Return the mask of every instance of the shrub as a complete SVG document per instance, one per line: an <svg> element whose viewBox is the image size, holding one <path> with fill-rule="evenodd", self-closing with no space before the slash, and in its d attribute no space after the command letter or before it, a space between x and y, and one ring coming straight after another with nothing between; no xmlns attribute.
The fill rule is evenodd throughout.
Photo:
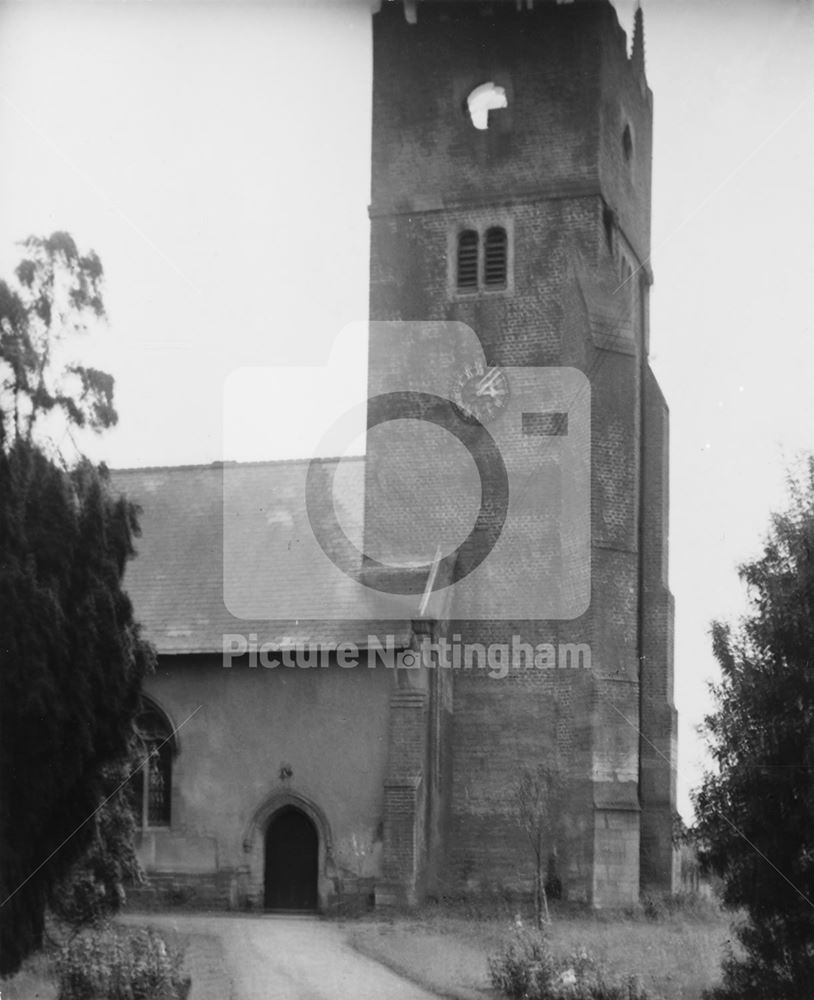
<svg viewBox="0 0 814 1000"><path fill-rule="evenodd" d="M176 882L172 882L161 890L160 894L167 905L173 908L195 906L198 893L195 886Z"/></svg>
<svg viewBox="0 0 814 1000"><path fill-rule="evenodd" d="M52 888L49 899L51 914L74 929L97 923L116 913L125 902L125 883L138 884L144 882L144 874L135 851L136 826L132 808L127 796L126 783L135 761L134 757L101 767L100 792L105 797L93 816L91 840L85 852Z"/></svg>
<svg viewBox="0 0 814 1000"><path fill-rule="evenodd" d="M633 977L623 982L611 980L594 959L585 951L562 957L553 955L544 934L519 928L496 955L491 956L488 961L490 977L493 986L511 1000L648 1000L648 994Z"/></svg>
<svg viewBox="0 0 814 1000"><path fill-rule="evenodd" d="M721 910L720 904L716 898L708 898L695 893L679 893L673 894L665 893L663 894L646 894L641 897L641 913L645 918L655 921L662 921L676 916L692 920L704 920L715 919L720 916Z"/></svg>
<svg viewBox="0 0 814 1000"><path fill-rule="evenodd" d="M170 947L158 933L151 929L124 930L107 927L76 937L61 950L57 962L59 989L58 1000L185 1000L191 982L181 974L182 953L177 949Z"/></svg>
<svg viewBox="0 0 814 1000"><path fill-rule="evenodd" d="M814 975L814 943L809 942L807 946L788 943L782 928L770 922L758 927L747 918L736 925L736 936L740 947L737 951L729 944L722 965L722 984L703 992L704 1000L798 1000L810 1000Z"/></svg>
<svg viewBox="0 0 814 1000"><path fill-rule="evenodd" d="M554 962L548 944L541 933L520 929L508 940L497 954L489 957L488 964L492 985L511 1000L536 1000L548 996L544 990L555 974Z"/></svg>
<svg viewBox="0 0 814 1000"><path fill-rule="evenodd" d="M648 919L657 921L664 919L668 914L669 910L664 896L658 895L643 894L640 899L641 906L643 915Z"/></svg>

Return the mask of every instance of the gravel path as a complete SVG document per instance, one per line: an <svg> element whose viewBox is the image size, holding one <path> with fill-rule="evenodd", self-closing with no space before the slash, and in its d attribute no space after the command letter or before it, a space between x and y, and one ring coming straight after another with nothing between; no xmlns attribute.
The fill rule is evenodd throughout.
<svg viewBox="0 0 814 1000"><path fill-rule="evenodd" d="M128 923L170 928L190 938L185 964L194 982L189 1000L438 1000L434 996L400 977L373 960L358 953L346 943L344 932L334 924L313 918L263 916L251 917L168 914L133 914L124 919Z"/></svg>

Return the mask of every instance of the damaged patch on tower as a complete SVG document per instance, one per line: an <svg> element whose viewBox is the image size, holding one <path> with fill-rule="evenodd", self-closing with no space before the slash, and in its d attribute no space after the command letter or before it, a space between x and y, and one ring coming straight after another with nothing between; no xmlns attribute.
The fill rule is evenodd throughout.
<svg viewBox="0 0 814 1000"><path fill-rule="evenodd" d="M472 124L477 130L487 130L489 126L489 112L509 107L505 88L490 81L478 86L470 92L466 100L467 108Z"/></svg>

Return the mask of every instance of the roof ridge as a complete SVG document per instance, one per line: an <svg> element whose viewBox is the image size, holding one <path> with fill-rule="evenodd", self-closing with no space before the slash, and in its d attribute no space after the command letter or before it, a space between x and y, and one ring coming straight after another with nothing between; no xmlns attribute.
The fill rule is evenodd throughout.
<svg viewBox="0 0 814 1000"><path fill-rule="evenodd" d="M110 474L157 472L224 469L224 467L235 468L266 467L301 464L309 463L313 461L324 463L347 461L365 461L366 454L345 456L316 456L296 458L256 460L251 461L219 460L207 463L197 463L173 465L136 466L122 467L108 467Z"/></svg>

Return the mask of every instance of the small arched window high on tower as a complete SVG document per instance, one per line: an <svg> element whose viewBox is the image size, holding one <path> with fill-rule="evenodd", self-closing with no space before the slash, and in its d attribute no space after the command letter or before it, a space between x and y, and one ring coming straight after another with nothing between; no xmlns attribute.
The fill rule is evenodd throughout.
<svg viewBox="0 0 814 1000"><path fill-rule="evenodd" d="M633 156L633 138L631 129L629 124L626 124L623 131L622 138L622 143L623 155L626 163L630 163Z"/></svg>
<svg viewBox="0 0 814 1000"><path fill-rule="evenodd" d="M473 230L464 230L458 235L457 256L457 287L461 290L476 290L478 286L478 261L479 237L477 232Z"/></svg>
<svg viewBox="0 0 814 1000"><path fill-rule="evenodd" d="M173 731L165 715L154 704L146 703L136 721L136 730L139 743L139 768L131 777L132 798L137 826L143 828L170 825L171 816L172 763L175 750Z"/></svg>
<svg viewBox="0 0 814 1000"><path fill-rule="evenodd" d="M506 231L501 227L493 227L488 229L485 236L484 259L484 285L488 288L505 288L507 283L508 264L507 257L508 244Z"/></svg>

